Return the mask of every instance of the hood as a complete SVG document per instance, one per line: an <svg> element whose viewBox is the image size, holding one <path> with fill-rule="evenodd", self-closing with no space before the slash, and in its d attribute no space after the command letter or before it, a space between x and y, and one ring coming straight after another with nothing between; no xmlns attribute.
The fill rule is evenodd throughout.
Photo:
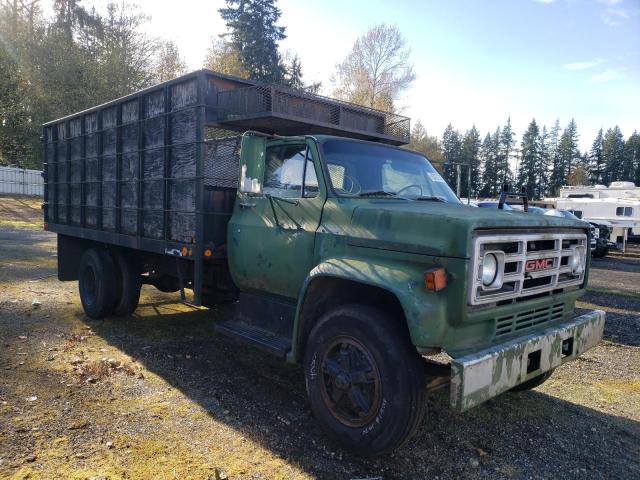
<svg viewBox="0 0 640 480"><path fill-rule="evenodd" d="M574 228L585 230L589 228L585 222L556 217L513 211L506 211L469 207L465 205L418 201L408 202L397 200L371 200L354 208L348 235L350 244L367 247L438 256L461 258L468 258L471 247L471 239L475 230L488 230L559 229Z"/></svg>

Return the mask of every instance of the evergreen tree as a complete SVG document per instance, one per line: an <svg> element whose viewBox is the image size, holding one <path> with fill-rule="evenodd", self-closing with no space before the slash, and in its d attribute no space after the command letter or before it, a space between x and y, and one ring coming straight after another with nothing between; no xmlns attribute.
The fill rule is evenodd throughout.
<svg viewBox="0 0 640 480"><path fill-rule="evenodd" d="M521 158L517 181L517 185L524 188L529 198L539 198L538 182L540 174L539 170L540 160L540 130L534 118L530 123L522 138L521 145Z"/></svg>
<svg viewBox="0 0 640 480"><path fill-rule="evenodd" d="M487 134L482 143L480 150L480 156L482 167L482 181L479 196L487 198L490 197L496 197L499 193L501 189L501 184L498 178L498 171L497 162L499 146L500 132L499 126L494 135Z"/></svg>
<svg viewBox="0 0 640 480"><path fill-rule="evenodd" d="M578 139L577 126L573 118L562 133L557 144L557 150L554 156L553 168L551 176L551 188L552 194L556 195L561 187L566 185L567 177L571 175L572 170L578 162L580 153L578 149ZM552 134L556 127L555 125Z"/></svg>
<svg viewBox="0 0 640 480"><path fill-rule="evenodd" d="M302 77L303 76L301 63L298 55L294 55L288 67L285 67L286 75L286 84L291 87L295 89L303 89L304 85Z"/></svg>
<svg viewBox="0 0 640 480"><path fill-rule="evenodd" d="M312 84L306 85L303 78L303 71L301 62L298 55L290 52L286 52L282 62L282 67L285 74L283 81L283 84L291 88L308 92L314 94L318 92L321 86L321 82L317 82Z"/></svg>
<svg viewBox="0 0 640 480"><path fill-rule="evenodd" d="M560 130L559 119L556 120L549 133L548 144L548 150L550 157L551 170L550 181L548 187L548 193L554 196L558 194L560 188L564 182L564 174L560 160L559 148L560 136Z"/></svg>
<svg viewBox="0 0 640 480"><path fill-rule="evenodd" d="M589 153L588 160L589 181L594 185L602 183L604 170L603 147L603 131L601 127L592 145L592 147Z"/></svg>
<svg viewBox="0 0 640 480"><path fill-rule="evenodd" d="M622 180L624 157L625 141L620 129L617 125L612 129L607 130L603 142L603 159L605 166L605 172L603 176L603 181L607 186L613 181Z"/></svg>
<svg viewBox="0 0 640 480"><path fill-rule="evenodd" d="M278 50L278 42L286 38L285 27L276 25L282 13L277 6L275 0L226 0L226 7L218 10L230 31L228 35L232 46L240 55L243 67L249 74L252 79L266 82L279 83L283 81L285 73Z"/></svg>
<svg viewBox="0 0 640 480"><path fill-rule="evenodd" d="M515 153L515 147L516 143L515 138L515 134L512 129L511 125L510 116L501 132L499 138L499 145L498 156L496 161L497 173L497 177L501 185L499 191L501 190L501 186L506 183L511 183L512 177L510 166L510 162Z"/></svg>
<svg viewBox="0 0 640 480"><path fill-rule="evenodd" d="M463 166L461 172L464 178L461 182L461 196L466 197L477 197L480 188L479 167L479 158L481 143L480 134L474 124L471 129L466 132L462 141L461 162L468 165L465 167ZM470 177L471 185L466 179Z"/></svg>
<svg viewBox="0 0 640 480"><path fill-rule="evenodd" d="M639 136L636 130L635 132L629 137L625 143L622 176L622 180L629 181L635 181L635 176L640 155L640 134Z"/></svg>
<svg viewBox="0 0 640 480"><path fill-rule="evenodd" d="M629 163L632 165L632 170L633 174L629 176L629 180L633 181L638 186L640 186L640 135L636 130L627 140L625 147L625 154L628 158Z"/></svg>
<svg viewBox="0 0 640 480"><path fill-rule="evenodd" d="M536 198L543 198L548 194L549 182L549 172L551 164L551 155L549 143L549 139L550 135L545 125L543 127L538 140L539 148L538 164L536 165L537 179Z"/></svg>
<svg viewBox="0 0 640 480"><path fill-rule="evenodd" d="M450 123L445 130L443 136L443 156L446 163L445 164L444 177L452 189L456 190L457 170L457 165L454 164L461 162L462 142L459 132L453 128L453 127Z"/></svg>
<svg viewBox="0 0 640 480"><path fill-rule="evenodd" d="M580 160L580 155L578 141L579 136L577 130L577 125L574 119L572 119L564 130L560 140L559 148L560 162L564 171L564 179L571 175L574 167L576 167Z"/></svg>

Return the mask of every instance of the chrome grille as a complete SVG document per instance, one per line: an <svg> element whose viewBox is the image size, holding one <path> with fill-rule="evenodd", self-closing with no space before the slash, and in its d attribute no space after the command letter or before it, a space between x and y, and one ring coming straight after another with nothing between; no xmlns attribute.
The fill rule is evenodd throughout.
<svg viewBox="0 0 640 480"><path fill-rule="evenodd" d="M550 306L546 306L527 311L496 318L496 331L495 336L498 337L536 326L545 324L562 319L564 306L562 303Z"/></svg>
<svg viewBox="0 0 640 480"><path fill-rule="evenodd" d="M585 233L531 233L498 235L494 234L480 234L474 240L473 255L470 268L471 273L469 299L470 305L476 305L529 296L567 287L582 284L584 277L584 271L574 274L569 264L570 258L578 247L587 255L587 237ZM503 284L498 288L488 288L483 286L481 278L482 264L485 254L497 252L504 255L504 267ZM547 260L548 266L527 273L525 268L528 261Z"/></svg>

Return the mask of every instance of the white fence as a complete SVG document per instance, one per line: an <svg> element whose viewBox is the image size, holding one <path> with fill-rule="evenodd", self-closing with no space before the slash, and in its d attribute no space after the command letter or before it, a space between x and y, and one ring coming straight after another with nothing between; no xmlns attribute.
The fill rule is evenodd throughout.
<svg viewBox="0 0 640 480"><path fill-rule="evenodd" d="M33 170L0 166L0 194L13 194L33 196L43 196L44 190L42 172L39 170Z"/></svg>

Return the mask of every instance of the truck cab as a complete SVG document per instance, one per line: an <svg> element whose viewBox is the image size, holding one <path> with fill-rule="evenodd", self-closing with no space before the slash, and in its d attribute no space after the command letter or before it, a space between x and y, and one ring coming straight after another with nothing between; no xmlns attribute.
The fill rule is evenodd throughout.
<svg viewBox="0 0 640 480"><path fill-rule="evenodd" d="M362 453L386 451L404 441L421 417L429 374L450 379L452 407L463 411L507 390L532 388L548 378L552 370L594 346L601 339L605 314L598 311L575 317L575 301L584 291L588 275L589 229L584 222L517 212L473 208L462 204L427 158L415 152L377 143L331 136L272 137L249 132L242 140L240 185L228 231L229 272L241 293L236 318L221 326L221 331L248 340L293 362L303 362L311 405L316 416L340 442ZM452 363L434 369L428 357L445 351Z"/></svg>

